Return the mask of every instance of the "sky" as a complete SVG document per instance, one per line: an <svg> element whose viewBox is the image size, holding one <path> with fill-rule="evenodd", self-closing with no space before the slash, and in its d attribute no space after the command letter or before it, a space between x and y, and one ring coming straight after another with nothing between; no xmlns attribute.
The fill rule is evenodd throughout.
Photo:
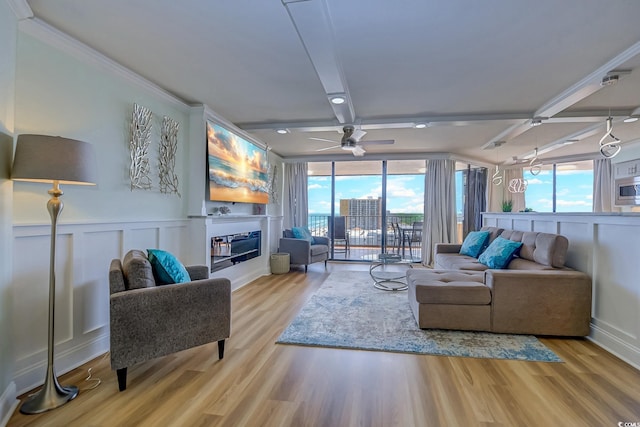
<svg viewBox="0 0 640 427"><path fill-rule="evenodd" d="M557 170L556 212L592 212L592 203L593 172L589 170ZM415 213L422 214L424 195L424 175L389 175L387 187L387 210L393 213ZM381 197L382 193L381 176L337 176L336 181L336 189L335 212L339 213L339 199ZM525 168L524 177L529 182L525 196L526 206L538 212L552 212L552 170L544 170L534 177ZM331 186L329 176L309 176L309 214L330 214ZM458 212L462 214L462 187L459 173L456 173L456 203Z"/></svg>
<svg viewBox="0 0 640 427"><path fill-rule="evenodd" d="M423 213L424 189L424 175L389 175L387 182L387 210L393 213ZM338 214L340 199L365 198L377 198L382 196L382 187L381 176L337 176L336 181L336 189L335 210ZM330 214L331 186L331 176L308 176L309 194L308 201L310 214Z"/></svg>
<svg viewBox="0 0 640 427"><path fill-rule="evenodd" d="M556 189L556 212L591 212L593 200L593 170L558 170L556 173L557 178ZM526 207L531 208L537 212L552 212L553 206L552 194L553 188L552 170L543 170L537 176L533 176L525 169L523 176L527 180L528 184L525 194L525 201Z"/></svg>

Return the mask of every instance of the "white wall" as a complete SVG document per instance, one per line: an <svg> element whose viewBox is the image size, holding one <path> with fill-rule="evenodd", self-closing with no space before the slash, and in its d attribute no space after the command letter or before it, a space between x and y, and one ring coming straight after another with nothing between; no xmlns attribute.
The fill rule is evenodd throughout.
<svg viewBox="0 0 640 427"><path fill-rule="evenodd" d="M522 213L484 213L482 224L517 230L556 233L566 236L569 241L566 264L570 267L586 273L592 278L593 294L591 332L589 338L599 345L640 369L640 282L638 278L638 254L640 254L640 214L635 213L619 214Z"/></svg>
<svg viewBox="0 0 640 427"><path fill-rule="evenodd" d="M63 188L65 208L60 218L60 222L90 219L94 221L169 219L184 217L184 203L178 196L161 194L158 189L157 158L162 117L166 115L180 122L176 168L180 181L180 193L184 195L186 182L184 175L187 159L185 146L188 140L188 109L186 105L168 103L158 97L112 73L98 68L50 46L29 34L21 32L18 39L18 54L16 76L16 106L15 123L16 133L38 133L63 136L86 141L94 145L99 162L97 187L79 187L67 186ZM149 151L152 168L151 175L154 188L150 191L130 190L128 173L129 163L128 132L131 114L134 102L147 107L153 112L152 144ZM48 199L47 188L40 184L14 183L14 223L49 222L49 217L45 207Z"/></svg>
<svg viewBox="0 0 640 427"><path fill-rule="evenodd" d="M12 255L11 251L12 231L11 225L12 197L13 186L9 178L13 149L14 111L14 87L16 56L17 30L17 21L14 14L5 1L0 1L0 157L0 425L3 425L10 415L15 404L15 385L12 381L14 369L14 364L10 337L12 332L10 327L11 323L10 313L11 305L11 271Z"/></svg>

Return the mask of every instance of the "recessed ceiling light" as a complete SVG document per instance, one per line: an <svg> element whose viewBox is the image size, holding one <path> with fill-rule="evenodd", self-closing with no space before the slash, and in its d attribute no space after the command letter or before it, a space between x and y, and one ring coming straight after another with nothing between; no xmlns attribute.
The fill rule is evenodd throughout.
<svg viewBox="0 0 640 427"><path fill-rule="evenodd" d="M638 120L638 117L629 117L625 119L622 121L625 123L630 123L634 122Z"/></svg>
<svg viewBox="0 0 640 427"><path fill-rule="evenodd" d="M413 126L418 129L422 129L427 127L427 124L425 123L417 123Z"/></svg>
<svg viewBox="0 0 640 427"><path fill-rule="evenodd" d="M286 134L290 132L287 129L283 128L279 129L278 129L275 131L279 134Z"/></svg>
<svg viewBox="0 0 640 427"><path fill-rule="evenodd" d="M339 105L345 103L346 99L342 96L334 96L331 98L331 102L334 104Z"/></svg>

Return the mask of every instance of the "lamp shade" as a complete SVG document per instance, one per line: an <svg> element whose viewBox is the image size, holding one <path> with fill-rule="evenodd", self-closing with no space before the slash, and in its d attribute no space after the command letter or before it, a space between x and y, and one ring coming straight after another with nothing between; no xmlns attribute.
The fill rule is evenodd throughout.
<svg viewBox="0 0 640 427"><path fill-rule="evenodd" d="M18 135L11 177L14 180L42 182L49 182L58 181L65 184L88 185L96 185L96 159L92 145L82 141L55 136L27 134Z"/></svg>

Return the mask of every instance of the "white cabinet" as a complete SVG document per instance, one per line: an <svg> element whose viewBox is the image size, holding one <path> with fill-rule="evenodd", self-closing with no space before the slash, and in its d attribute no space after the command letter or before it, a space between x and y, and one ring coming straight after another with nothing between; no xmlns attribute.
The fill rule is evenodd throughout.
<svg viewBox="0 0 640 427"><path fill-rule="evenodd" d="M619 163L613 165L614 167L614 176L617 180L617 178L622 178L640 175L640 159L633 160Z"/></svg>

